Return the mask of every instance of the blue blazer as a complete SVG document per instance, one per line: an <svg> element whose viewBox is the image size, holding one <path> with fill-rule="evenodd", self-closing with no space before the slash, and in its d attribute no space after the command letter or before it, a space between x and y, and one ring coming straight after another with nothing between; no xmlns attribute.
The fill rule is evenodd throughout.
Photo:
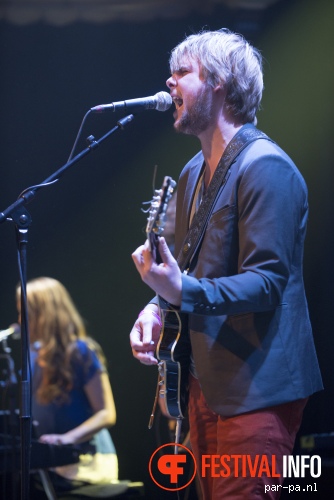
<svg viewBox="0 0 334 500"><path fill-rule="evenodd" d="M303 281L303 250L308 213L307 189L303 177L287 154L274 143L260 138L246 147L235 160L228 173L227 181L218 194L213 211L200 246L191 262L188 274L182 275L182 312L186 313L196 371L207 403L212 410L226 417L303 398L323 388L313 339ZM203 156L200 151L183 169L178 183L175 243L175 256L179 253L188 228L193 196L203 164Z"/></svg>

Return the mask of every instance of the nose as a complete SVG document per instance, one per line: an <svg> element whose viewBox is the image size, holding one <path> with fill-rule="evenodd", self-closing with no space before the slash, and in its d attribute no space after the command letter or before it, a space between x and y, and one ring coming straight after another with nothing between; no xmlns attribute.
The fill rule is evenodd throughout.
<svg viewBox="0 0 334 500"><path fill-rule="evenodd" d="M167 79L166 84L166 86L170 89L176 85L176 81L173 77L173 75L172 75Z"/></svg>

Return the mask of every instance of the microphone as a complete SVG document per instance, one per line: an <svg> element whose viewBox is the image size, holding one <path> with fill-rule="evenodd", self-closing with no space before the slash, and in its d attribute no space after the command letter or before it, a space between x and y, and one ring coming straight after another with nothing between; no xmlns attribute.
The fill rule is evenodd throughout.
<svg viewBox="0 0 334 500"><path fill-rule="evenodd" d="M166 92L162 91L152 96L141 98L133 99L106 104L99 105L89 109L94 112L112 111L116 111L118 109L123 109L128 110L132 112L137 111L143 111L147 109L155 109L159 111L164 111L168 110L171 106L173 102L171 96Z"/></svg>
<svg viewBox="0 0 334 500"><path fill-rule="evenodd" d="M20 325L16 323L11 325L10 326L10 327L4 330L1 330L0 333L0 342L6 339L12 334L14 339L18 339L20 338L21 330Z"/></svg>

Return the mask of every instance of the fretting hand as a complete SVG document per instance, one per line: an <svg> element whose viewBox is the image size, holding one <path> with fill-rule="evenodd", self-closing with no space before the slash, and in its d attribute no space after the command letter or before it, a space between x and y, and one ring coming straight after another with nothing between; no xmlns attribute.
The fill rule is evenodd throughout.
<svg viewBox="0 0 334 500"><path fill-rule="evenodd" d="M159 251L162 263L158 265L152 257L147 241L132 254L132 258L142 279L155 293L174 306L181 306L181 293L182 287L181 272L176 261L170 252L164 237L159 237Z"/></svg>

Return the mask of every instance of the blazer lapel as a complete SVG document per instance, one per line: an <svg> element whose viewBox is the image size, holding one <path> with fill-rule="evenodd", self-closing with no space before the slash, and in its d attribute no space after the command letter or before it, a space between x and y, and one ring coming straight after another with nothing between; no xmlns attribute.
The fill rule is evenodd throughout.
<svg viewBox="0 0 334 500"><path fill-rule="evenodd" d="M181 218L181 230L183 237L189 229L189 224L192 205L193 201L193 197L196 189L197 184L201 174L203 162L203 157L200 157L196 163L189 169L189 173L184 193L182 193L183 197L183 204Z"/></svg>

